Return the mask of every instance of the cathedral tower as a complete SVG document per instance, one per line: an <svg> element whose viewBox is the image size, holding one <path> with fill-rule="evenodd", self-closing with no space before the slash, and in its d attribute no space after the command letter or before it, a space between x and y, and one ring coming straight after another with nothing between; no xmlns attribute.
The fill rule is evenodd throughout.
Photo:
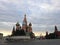
<svg viewBox="0 0 60 45"><path fill-rule="evenodd" d="M20 30L21 28L20 24L19 23L18 21L16 24L16 30Z"/></svg>
<svg viewBox="0 0 60 45"><path fill-rule="evenodd" d="M29 32L32 32L32 25L33 24L29 23Z"/></svg>
<svg viewBox="0 0 60 45"><path fill-rule="evenodd" d="M24 16L22 27L23 30L27 31L27 24L26 13Z"/></svg>

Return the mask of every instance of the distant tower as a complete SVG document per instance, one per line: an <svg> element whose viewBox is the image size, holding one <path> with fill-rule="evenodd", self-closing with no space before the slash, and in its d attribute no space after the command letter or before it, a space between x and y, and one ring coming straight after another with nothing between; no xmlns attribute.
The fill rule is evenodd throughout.
<svg viewBox="0 0 60 45"><path fill-rule="evenodd" d="M20 30L21 28L20 24L19 23L18 21L16 24L16 30Z"/></svg>
<svg viewBox="0 0 60 45"><path fill-rule="evenodd" d="M33 24L29 23L29 32L32 32L32 25Z"/></svg>
<svg viewBox="0 0 60 45"><path fill-rule="evenodd" d="M16 34L15 33L15 27L13 27L12 35Z"/></svg>
<svg viewBox="0 0 60 45"><path fill-rule="evenodd" d="M27 24L26 13L24 16L22 27L23 30L27 31Z"/></svg>
<svg viewBox="0 0 60 45"><path fill-rule="evenodd" d="M48 30L46 33L46 36L48 36Z"/></svg>
<svg viewBox="0 0 60 45"><path fill-rule="evenodd" d="M49 39L48 32L49 31L46 31L46 35L45 38L48 39Z"/></svg>
<svg viewBox="0 0 60 45"><path fill-rule="evenodd" d="M59 31L58 30L56 25L55 28L55 32Z"/></svg>

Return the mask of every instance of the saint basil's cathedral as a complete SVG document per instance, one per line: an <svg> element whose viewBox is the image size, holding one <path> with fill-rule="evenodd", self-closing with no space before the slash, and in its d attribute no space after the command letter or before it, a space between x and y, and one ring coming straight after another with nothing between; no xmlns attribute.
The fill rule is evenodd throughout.
<svg viewBox="0 0 60 45"><path fill-rule="evenodd" d="M35 37L34 33L32 31L32 24L30 22L28 26L27 24L27 19L25 14L24 17L23 21L22 26L21 26L18 21L16 24L16 26L14 26L12 32L11 36L30 36L31 38Z"/></svg>

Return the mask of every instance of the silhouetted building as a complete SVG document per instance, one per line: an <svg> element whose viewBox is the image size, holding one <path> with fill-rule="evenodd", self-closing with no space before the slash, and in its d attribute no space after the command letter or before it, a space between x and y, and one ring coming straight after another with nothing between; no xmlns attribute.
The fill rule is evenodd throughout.
<svg viewBox="0 0 60 45"><path fill-rule="evenodd" d="M60 39L60 30L59 32L56 25L55 27L55 31L54 32L47 35L47 31L46 33L46 37L45 35L46 39Z"/></svg>
<svg viewBox="0 0 60 45"><path fill-rule="evenodd" d="M0 39L4 38L3 37L3 33L0 33Z"/></svg>
<svg viewBox="0 0 60 45"><path fill-rule="evenodd" d="M47 40L48 38L48 32L46 32L46 36L45 36Z"/></svg>
<svg viewBox="0 0 60 45"><path fill-rule="evenodd" d="M34 33L32 31L32 24L30 22L28 26L27 24L27 21L26 16L25 14L24 17L23 22L21 27L18 21L16 24L16 29L14 26L12 32L12 36L34 36Z"/></svg>
<svg viewBox="0 0 60 45"><path fill-rule="evenodd" d="M55 28L55 33L54 31L56 38L60 38L60 30L59 32L56 25Z"/></svg>

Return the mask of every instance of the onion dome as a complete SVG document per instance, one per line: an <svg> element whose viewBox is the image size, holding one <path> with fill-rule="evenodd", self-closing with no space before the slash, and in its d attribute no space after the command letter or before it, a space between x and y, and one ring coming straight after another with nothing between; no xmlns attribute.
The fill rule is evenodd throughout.
<svg viewBox="0 0 60 45"><path fill-rule="evenodd" d="M29 26L32 26L31 22L30 24L29 22Z"/></svg>
<svg viewBox="0 0 60 45"><path fill-rule="evenodd" d="M20 26L19 21L18 23L17 21L16 26Z"/></svg>

